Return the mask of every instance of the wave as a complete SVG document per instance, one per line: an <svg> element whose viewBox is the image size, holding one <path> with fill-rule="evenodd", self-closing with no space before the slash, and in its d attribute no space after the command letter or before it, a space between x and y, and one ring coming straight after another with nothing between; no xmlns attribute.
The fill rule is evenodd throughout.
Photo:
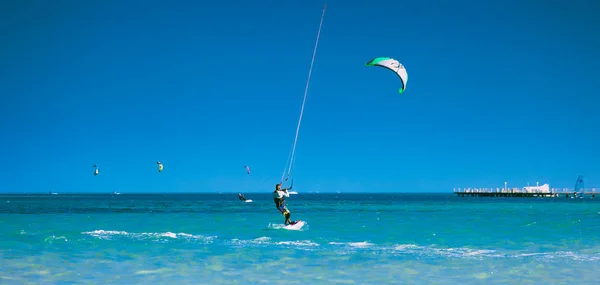
<svg viewBox="0 0 600 285"><path fill-rule="evenodd" d="M57 236L53 235L44 239L44 242L47 243L53 243L59 241L66 242L70 241L64 236Z"/></svg>
<svg viewBox="0 0 600 285"><path fill-rule="evenodd" d="M284 241L274 241L269 237L264 236L254 239L247 240L233 239L229 243L236 246L278 246L286 246L301 247L299 248L306 247L316 247L320 246L320 244L313 242L309 240Z"/></svg>
<svg viewBox="0 0 600 285"><path fill-rule="evenodd" d="M205 244L213 244L238 248L252 248L261 247L278 248L278 247L312 251L316 250L327 251L343 254L368 253L377 255L400 256L407 256L421 258L483 259L531 259L561 262L565 260L582 261L600 261L600 249L590 253L568 251L538 252L525 252L491 249L481 249L465 247L450 247L446 248L433 245L399 244L385 245L378 244L368 241L350 241L346 242L334 241L315 241L306 239L290 240L277 240L267 236L262 236L254 239L220 238L212 236L184 233L162 232L153 233L151 232L133 233L115 230L96 230L81 233L85 235L102 240L111 240L123 238L134 240L153 240L159 242L181 241ZM53 237L48 240L58 240L69 241L64 237Z"/></svg>
<svg viewBox="0 0 600 285"><path fill-rule="evenodd" d="M211 243L215 239L218 237L214 236L210 236L196 235L185 233L161 232L163 233L149 233L145 232L139 233L130 233L125 231L105 230L95 230L88 232L82 232L82 234L92 236L101 239L108 240L121 237L130 238L140 240L156 240L173 239L186 240L199 241L207 243Z"/></svg>

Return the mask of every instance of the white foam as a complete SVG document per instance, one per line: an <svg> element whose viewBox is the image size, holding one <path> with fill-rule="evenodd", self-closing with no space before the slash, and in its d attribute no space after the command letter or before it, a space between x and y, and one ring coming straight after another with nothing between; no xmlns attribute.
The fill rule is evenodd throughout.
<svg viewBox="0 0 600 285"><path fill-rule="evenodd" d="M196 240L200 240L206 242L212 242L217 236L210 236L194 235L187 233L175 233L171 232L153 233L141 232L143 233L130 233L125 231L103 230L95 230L88 232L82 232L82 234L92 236L97 238L102 239L108 240L118 236L126 237L136 239L157 239L164 238L173 239Z"/></svg>
<svg viewBox="0 0 600 285"><path fill-rule="evenodd" d="M247 240L233 239L231 240L233 244L238 245L261 245L270 244L271 238L264 236L251 240Z"/></svg>
<svg viewBox="0 0 600 285"><path fill-rule="evenodd" d="M51 243L54 241L63 240L66 242L68 242L68 239L64 236L58 236L58 237L54 235L53 235L49 237L48 237L43 241Z"/></svg>
<svg viewBox="0 0 600 285"><path fill-rule="evenodd" d="M362 248L370 247L374 245L373 243L369 243L369 242L364 241L362 242L330 242L327 244L332 245L346 245L351 247Z"/></svg>
<svg viewBox="0 0 600 285"><path fill-rule="evenodd" d="M418 254L416 255L433 256L460 257L499 257L495 250L481 249L473 249L464 247L452 248L438 248L431 246L420 246L412 244L402 244L394 247L394 251L401 253Z"/></svg>
<svg viewBox="0 0 600 285"><path fill-rule="evenodd" d="M270 237L263 236L255 239L247 240L233 239L231 240L232 244L239 246L290 246L302 248L315 248L321 245L310 240L273 241Z"/></svg>
<svg viewBox="0 0 600 285"><path fill-rule="evenodd" d="M93 230L95 231L87 232L82 232L82 234L89 235L103 239L108 239L108 237L116 235L126 235L130 234L125 231L117 231L107 230L109 231L103 230Z"/></svg>
<svg viewBox="0 0 600 285"><path fill-rule="evenodd" d="M277 242L276 244L281 245L285 245L302 246L306 246L315 247L320 246L320 244L313 242L309 240L302 240L300 241L285 241Z"/></svg>
<svg viewBox="0 0 600 285"><path fill-rule="evenodd" d="M529 252L505 250L499 250L463 247L439 247L435 245L400 244L377 244L367 241L336 241L321 243L310 240L274 240L267 236L261 236L253 239L244 240L240 239L223 240L219 242L231 246L268 247L272 246L291 247L303 250L332 250L341 254L353 254L357 252L369 252L373 254L410 255L429 257L439 257L455 259L480 259L485 258L514 259L518 260L529 259L557 262L565 262L565 260L586 261L600 262L600 253L595 251L587 252L558 251L548 252ZM216 236L209 236L195 235L188 233L159 232L155 233L150 232L132 233L126 231L110 230L93 230L82 234L105 240L124 238L139 240L149 240L159 242L177 241L211 243L218 241ZM45 239L47 243L68 242L75 239L62 236L51 236ZM277 229L300 230L307 228L293 229L294 225L288 226L281 224L269 224L270 228ZM23 230L20 234L26 234ZM321 246L325 244L330 246Z"/></svg>
<svg viewBox="0 0 600 285"><path fill-rule="evenodd" d="M411 244L401 244L403 245L399 245L394 248L394 250L398 250L400 251L408 249L413 249L418 247L417 245Z"/></svg>
<svg viewBox="0 0 600 285"><path fill-rule="evenodd" d="M160 233L159 236L164 237L177 238L177 234L171 232L167 232L165 233ZM186 236L188 235L184 233ZM182 236L184 236L183 234Z"/></svg>
<svg viewBox="0 0 600 285"><path fill-rule="evenodd" d="M272 239L269 237L264 236L262 237L257 238L254 240L259 241L268 241Z"/></svg>
<svg viewBox="0 0 600 285"><path fill-rule="evenodd" d="M352 242L348 243L350 246L355 247L359 247L361 248L373 246L374 244L364 241L365 242Z"/></svg>

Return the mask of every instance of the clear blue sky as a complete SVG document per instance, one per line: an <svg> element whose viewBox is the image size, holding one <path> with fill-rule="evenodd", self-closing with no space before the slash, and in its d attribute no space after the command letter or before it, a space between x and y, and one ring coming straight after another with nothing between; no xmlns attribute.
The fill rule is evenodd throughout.
<svg viewBox="0 0 600 285"><path fill-rule="evenodd" d="M0 192L212 192L216 191L267 192L279 181L292 144L323 1L0 1L0 112ZM577 174L585 175L585 185L600 187L600 101L598 94L600 35L600 1L558 1L329 1L297 148L295 184L296 191L451 191L455 187L502 187L504 181L519 187L538 181L556 187L573 187ZM394 74L384 69L364 66L367 61L377 56L393 56L405 65L410 76L405 94L398 95L399 82ZM93 176L92 164L99 164L100 176ZM164 172L157 173L156 160L164 163ZM251 176L245 174L244 164L253 167Z"/></svg>

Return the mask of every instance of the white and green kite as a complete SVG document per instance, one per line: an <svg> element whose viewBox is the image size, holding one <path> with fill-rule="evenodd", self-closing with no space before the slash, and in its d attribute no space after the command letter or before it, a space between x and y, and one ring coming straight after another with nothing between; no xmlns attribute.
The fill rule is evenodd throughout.
<svg viewBox="0 0 600 285"><path fill-rule="evenodd" d="M400 89L399 88L399 93L402 94L406 88L407 81L408 77L407 72L403 65L399 63L399 61L389 57L378 57L366 63L366 66L378 66L386 68L395 72L399 77L401 81L402 85Z"/></svg>

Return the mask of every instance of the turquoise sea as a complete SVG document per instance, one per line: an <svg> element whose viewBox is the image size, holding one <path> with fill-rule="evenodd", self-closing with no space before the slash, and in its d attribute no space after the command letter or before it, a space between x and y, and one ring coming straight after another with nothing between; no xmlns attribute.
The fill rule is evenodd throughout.
<svg viewBox="0 0 600 285"><path fill-rule="evenodd" d="M600 277L600 198L567 199L563 198L462 198L447 194L292 194L287 203L293 218L308 223L300 230L282 229L283 217L275 208L269 192L259 194L245 193L252 203L239 202L236 194L124 194L115 196L103 194L16 195L0 195L0 284L316 284L598 284Z"/></svg>

